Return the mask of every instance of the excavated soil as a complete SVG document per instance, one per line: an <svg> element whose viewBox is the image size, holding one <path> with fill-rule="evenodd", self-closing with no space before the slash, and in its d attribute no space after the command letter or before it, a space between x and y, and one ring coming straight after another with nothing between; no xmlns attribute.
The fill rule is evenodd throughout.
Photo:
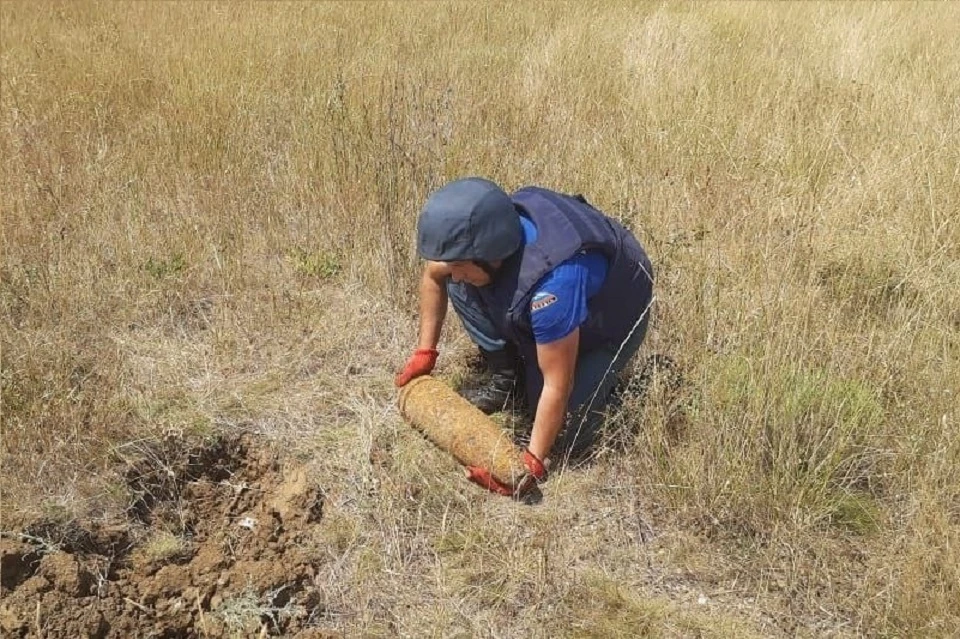
<svg viewBox="0 0 960 639"><path fill-rule="evenodd" d="M224 438L211 445L184 450L182 439L163 442L130 466L123 477L134 498L125 518L106 522L37 522L0 537L0 635L7 637L106 637L331 636L321 630L325 611L313 582L316 561L302 549L323 515L323 495L301 468L283 468L275 453L253 447L251 438Z"/></svg>

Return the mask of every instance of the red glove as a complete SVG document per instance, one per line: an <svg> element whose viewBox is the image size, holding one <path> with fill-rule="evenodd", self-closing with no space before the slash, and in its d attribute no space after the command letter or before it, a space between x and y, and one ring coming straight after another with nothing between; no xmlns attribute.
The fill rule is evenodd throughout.
<svg viewBox="0 0 960 639"><path fill-rule="evenodd" d="M414 378L428 374L432 371L436 363L438 356L438 351L435 349L416 349L403 368L396 376L395 383L397 387L401 387L405 385Z"/></svg>
<svg viewBox="0 0 960 639"><path fill-rule="evenodd" d="M533 486L546 480L548 468L548 463L541 460L534 455L526 448L523 455L523 462L527 470L526 474L513 486L501 482L494 478L486 468L475 466L467 466L467 476L468 480L490 491L501 495L522 498Z"/></svg>

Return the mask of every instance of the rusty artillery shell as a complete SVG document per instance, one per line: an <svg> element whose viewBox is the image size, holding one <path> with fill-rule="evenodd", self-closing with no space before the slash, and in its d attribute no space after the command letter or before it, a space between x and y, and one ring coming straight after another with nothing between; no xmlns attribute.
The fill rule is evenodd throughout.
<svg viewBox="0 0 960 639"><path fill-rule="evenodd" d="M401 416L440 448L450 453L462 464L486 467L497 480L512 485L525 473L522 454L509 435L482 412L467 401L446 384L429 375L416 378L401 388L398 404Z"/></svg>

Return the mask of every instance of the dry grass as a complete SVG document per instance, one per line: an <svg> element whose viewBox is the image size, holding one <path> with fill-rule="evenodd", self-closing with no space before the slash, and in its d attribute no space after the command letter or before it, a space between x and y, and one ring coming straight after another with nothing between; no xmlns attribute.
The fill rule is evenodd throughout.
<svg viewBox="0 0 960 639"><path fill-rule="evenodd" d="M175 560L188 551L189 545L183 538L169 531L164 530L154 534L142 544L140 549L141 555L137 558L139 561L163 563Z"/></svg>
<svg viewBox="0 0 960 639"><path fill-rule="evenodd" d="M960 9L952 4L522 4L358 4L14 3L0 4L2 307L3 513L7 521L50 508L85 514L123 505L109 474L116 446L173 431L187 436L243 427L284 443L310 463L329 495L324 534L317 542L328 627L366 636L632 636L856 635L945 636L960 632L960 138ZM512 188L531 182L586 195L637 231L657 266L659 305L646 352L667 353L681 365L683 385L658 384L611 417L613 440L593 466L556 475L541 506L529 509L481 494L458 479L455 465L402 426L393 407L392 372L414 342L415 215L429 190L462 173L487 175ZM443 342L442 370L454 374L469 344L457 328Z"/></svg>

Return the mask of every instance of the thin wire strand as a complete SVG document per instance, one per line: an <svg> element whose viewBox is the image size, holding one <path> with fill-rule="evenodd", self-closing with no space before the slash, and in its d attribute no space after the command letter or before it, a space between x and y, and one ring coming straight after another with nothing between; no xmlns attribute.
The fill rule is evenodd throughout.
<svg viewBox="0 0 960 639"><path fill-rule="evenodd" d="M623 349L626 344L632 337L636 330L647 315L656 299L656 295L653 295L644 310L640 315L625 338L620 344L614 356L611 360L604 374L598 382L594 391L586 405L586 410L584 410L581 417L572 441L576 442L591 411L597 396L602 385L618 360ZM571 445L565 453L563 468L560 473L561 477L571 456L572 447ZM649 278L651 276L643 269Z"/></svg>

